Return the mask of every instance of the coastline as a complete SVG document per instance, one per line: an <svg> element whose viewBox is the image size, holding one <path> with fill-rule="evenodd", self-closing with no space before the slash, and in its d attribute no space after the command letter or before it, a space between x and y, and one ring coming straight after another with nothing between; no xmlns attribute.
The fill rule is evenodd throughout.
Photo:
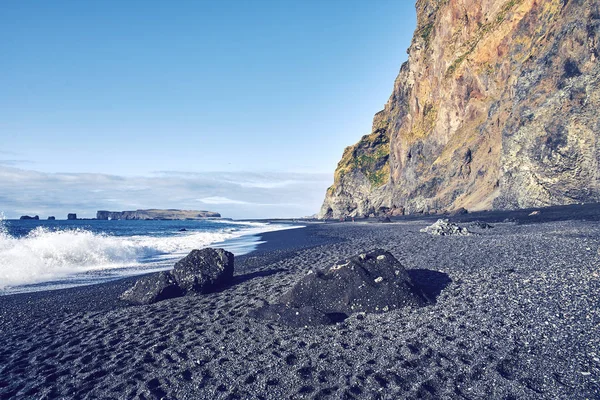
<svg viewBox="0 0 600 400"><path fill-rule="evenodd" d="M58 316L65 313L106 311L130 305L118 299L119 295L146 274L123 277L104 282L67 288L8 294L0 296L0 325L14 323L18 320L28 319L33 323L38 318L51 315ZM231 242L244 241L243 246L249 246L254 248L250 252L235 257L236 267L236 274L246 271L250 268L245 266L247 259L251 259L259 255L270 257L282 257L285 253L320 243L311 236L309 226L298 227L246 235L213 244L211 248L223 246L228 249Z"/></svg>
<svg viewBox="0 0 600 400"><path fill-rule="evenodd" d="M0 354L0 397L23 398L81 397L150 398L391 398L594 398L600 396L600 364L593 359L599 355L597 297L600 281L597 261L600 247L600 226L580 213L567 220L556 220L549 211L543 223L520 221L494 223L493 229L479 229L463 223L477 235L462 237L435 237L418 232L438 216L384 223L373 222L309 224L304 228L263 233L256 251L237 258L234 284L217 293L173 299L146 306L130 306L116 299L137 277L86 287L0 297L0 338L5 345ZM378 247L389 250L407 269L412 278L435 298L435 304L421 308L408 308L380 314L353 315L344 322L330 326L296 329L253 319L246 314L264 304L274 302L310 270L328 267L340 259Z"/></svg>
<svg viewBox="0 0 600 400"><path fill-rule="evenodd" d="M2 251L2 267L7 269L7 277L0 271L4 283L8 286L0 289L0 297L10 295L94 285L135 276L140 276L169 269L180 259L184 257L194 248L221 247L238 256L254 251L260 243L260 235L267 232L294 229L303 226L297 223L266 222L222 220L214 220L209 228L191 224L187 221L177 222L167 221L165 226L159 221L133 221L134 227L129 227L130 221L100 221L94 225L88 225L80 220L74 221L32 221L6 220L17 236L3 236ZM31 278L23 271L20 283L9 285L11 276L19 276L18 264L27 266L28 261L33 266L23 269L31 274ZM35 280L36 274L46 276L40 281ZM163 236L155 234L162 230L168 234ZM0 234L3 226L4 221L0 221ZM50 243L50 248L46 247L46 242ZM25 236L24 232L34 234ZM60 266L66 270L61 273Z"/></svg>

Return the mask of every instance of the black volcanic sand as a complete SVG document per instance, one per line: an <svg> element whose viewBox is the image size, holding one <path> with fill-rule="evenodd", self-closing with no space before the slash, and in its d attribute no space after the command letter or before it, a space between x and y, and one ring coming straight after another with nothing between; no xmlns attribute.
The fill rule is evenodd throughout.
<svg viewBox="0 0 600 400"><path fill-rule="evenodd" d="M310 225L306 228L265 234L267 244L247 256L236 258L236 283L218 293L173 299L148 306L129 306L117 300L118 295L133 284L134 278L89 287L0 297L0 398L142 398L146 399L283 398L418 398L569 399L600 398L600 268L599 259L600 226L594 221L577 220L528 222L524 214L518 223L495 223L493 229L469 228L478 235L463 237L434 237L418 231L434 220L406 220L393 223L334 223ZM328 267L339 259L378 247L388 250L404 264L413 279L437 299L434 305L379 314L355 315L336 325L295 329L249 318L246 313L268 302L274 302L310 269Z"/></svg>

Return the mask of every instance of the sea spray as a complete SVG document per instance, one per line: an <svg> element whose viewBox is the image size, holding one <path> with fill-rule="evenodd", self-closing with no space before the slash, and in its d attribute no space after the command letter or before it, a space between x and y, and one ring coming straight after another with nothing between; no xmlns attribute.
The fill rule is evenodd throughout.
<svg viewBox="0 0 600 400"><path fill-rule="evenodd" d="M197 249L245 235L251 235L267 231L284 229L290 226L274 225L259 223L221 223L209 226L196 225L183 232L167 223L147 222L119 222L121 227L134 227L138 232L120 236L103 230L111 230L117 226L111 223L93 222L79 227L70 225L60 225L67 222L48 223L42 220L38 226L32 227L18 221L0 221L0 294L73 286L84 283L95 283L124 276L171 268L175 261L181 258L193 249ZM17 234L25 226L30 230Z"/></svg>
<svg viewBox="0 0 600 400"><path fill-rule="evenodd" d="M37 283L66 277L74 273L121 267L128 265L136 264L138 258L145 255L149 255L154 250L144 247L136 247L131 241L79 229L54 231L41 227L37 227L24 237L16 238L5 233L0 236L0 289L8 286Z"/></svg>

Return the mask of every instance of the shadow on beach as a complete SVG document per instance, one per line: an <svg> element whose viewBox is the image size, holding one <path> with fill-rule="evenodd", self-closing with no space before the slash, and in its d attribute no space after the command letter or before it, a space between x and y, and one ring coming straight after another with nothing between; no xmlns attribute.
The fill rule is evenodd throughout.
<svg viewBox="0 0 600 400"><path fill-rule="evenodd" d="M448 274L432 270L424 269L415 269L411 270L406 270L413 282L428 298L434 302L436 302L438 297L441 293L452 281Z"/></svg>

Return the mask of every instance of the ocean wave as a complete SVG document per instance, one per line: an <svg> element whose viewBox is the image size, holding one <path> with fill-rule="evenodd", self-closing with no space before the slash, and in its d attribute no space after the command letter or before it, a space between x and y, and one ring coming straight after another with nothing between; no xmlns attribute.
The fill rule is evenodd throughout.
<svg viewBox="0 0 600 400"><path fill-rule="evenodd" d="M97 271L112 270L117 275L129 275L139 273L147 272L148 268L161 269L171 268L174 261L195 248L201 248L245 235L252 235L264 232L289 228L281 225L258 223L245 224L237 228L226 227L208 231L198 231L178 232L168 236L152 236L148 235L130 236L114 236L82 229L51 230L44 227L37 227L23 237L14 237L10 235L0 218L0 291L13 287L55 281L63 281L73 276ZM116 271L120 269L127 269L122 274Z"/></svg>
<svg viewBox="0 0 600 400"><path fill-rule="evenodd" d="M200 232L161 238L145 236L118 237L79 229L53 231L40 227L36 228L24 237L16 238L9 235L3 226L0 230L0 289L13 286L38 283L61 279L72 275L86 272L138 266L151 259L163 256L182 254L194 248L200 248L235 236L234 232Z"/></svg>

